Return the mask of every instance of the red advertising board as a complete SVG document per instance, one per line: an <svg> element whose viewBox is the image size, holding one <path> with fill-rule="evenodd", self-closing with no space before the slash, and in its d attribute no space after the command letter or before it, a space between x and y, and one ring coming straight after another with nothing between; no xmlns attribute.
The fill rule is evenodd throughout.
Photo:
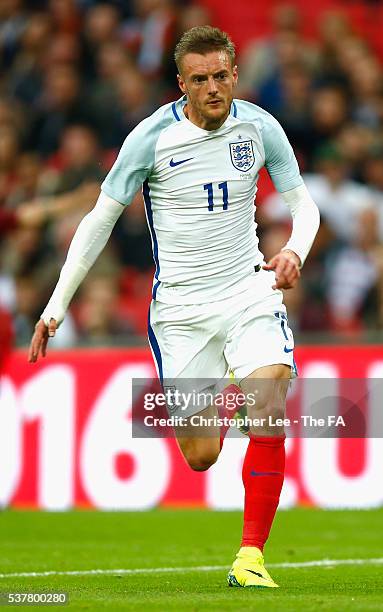
<svg viewBox="0 0 383 612"><path fill-rule="evenodd" d="M146 349L109 350L93 349L49 353L48 357L33 365L28 363L24 351L14 352L2 379L0 393L0 506L64 509L75 507L95 507L103 509L141 509L161 505L207 506L213 508L241 509L243 496L241 477L241 468L247 441L245 437L226 439L220 458L208 472L194 473L184 462L173 439L157 438L132 438L131 425L132 399L131 378L149 379L156 376L150 352ZM383 439L372 434L358 439L292 437L287 440L287 472L280 507L290 507L298 504L315 505L323 507L371 507L383 504ZM380 379L383 374L383 348L362 346L323 347L301 347L296 350L296 359L302 379L333 379L335 386L341 378ZM381 402L381 397L375 397L374 402Z"/></svg>

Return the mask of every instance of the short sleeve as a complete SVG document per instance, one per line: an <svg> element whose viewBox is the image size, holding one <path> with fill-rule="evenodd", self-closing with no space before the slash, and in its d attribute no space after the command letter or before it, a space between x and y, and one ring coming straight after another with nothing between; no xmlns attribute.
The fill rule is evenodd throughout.
<svg viewBox="0 0 383 612"><path fill-rule="evenodd" d="M126 205L130 204L136 193L151 172L154 165L156 145L159 135L163 129L172 122L173 117L166 104L135 127L125 140L114 164L101 186L102 191L122 204Z"/></svg>
<svg viewBox="0 0 383 612"><path fill-rule="evenodd" d="M265 153L265 165L276 189L280 192L284 192L295 188L303 184L303 180L300 174L299 167L291 145L289 142L285 133L278 121L269 114L262 127L262 137Z"/></svg>

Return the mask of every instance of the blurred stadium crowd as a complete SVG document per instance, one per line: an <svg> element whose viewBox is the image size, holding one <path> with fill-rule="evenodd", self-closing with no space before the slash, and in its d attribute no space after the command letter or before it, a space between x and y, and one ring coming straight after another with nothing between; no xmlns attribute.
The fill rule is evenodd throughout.
<svg viewBox="0 0 383 612"><path fill-rule="evenodd" d="M139 0L103 2L88 0L1 0L0 15L0 343L6 342L12 324L17 345L28 344L35 324L55 284L71 238L82 216L94 205L103 178L111 166L128 131L160 105L179 97L172 51L181 33L194 25L221 24L205 5L172 0ZM346 13L332 11L321 14L315 38L303 35L300 11L293 4L276 6L272 32L242 44L238 60L240 79L238 94L269 110L281 122L295 150L308 187L321 212L322 226L298 288L285 294L291 325L297 333L317 332L350 337L383 327L383 83L382 58L351 24ZM150 242L140 193L121 218L106 249L83 284L54 343L60 347L82 344L142 343L145 334L153 266ZM289 213L271 187L268 177L262 172L256 213L262 250L269 259L287 239L290 229Z"/></svg>

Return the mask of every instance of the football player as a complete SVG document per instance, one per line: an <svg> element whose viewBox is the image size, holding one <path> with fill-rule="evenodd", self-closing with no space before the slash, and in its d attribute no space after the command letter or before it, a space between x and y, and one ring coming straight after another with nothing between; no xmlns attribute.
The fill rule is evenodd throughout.
<svg viewBox="0 0 383 612"><path fill-rule="evenodd" d="M114 225L141 185L152 242L155 270L149 318L149 339L161 383L182 386L184 380L193 380L193 392L209 389L209 379L220 380L231 369L246 398L257 393L257 404L247 406L249 415L256 417L261 424L250 427L248 446L243 465L243 482L245 490L244 525L241 546L228 576L228 585L240 587L278 587L264 567L263 550L275 515L284 478L285 456L285 438L283 427L271 427L270 420L282 417L289 378L294 375L293 338L289 328L281 289L294 288L319 226L319 213L302 180L294 153L281 126L268 112L249 102L233 98L238 77L233 43L227 34L210 26L194 27L184 34L174 50L182 96L176 101L163 106L143 121L127 136L116 161L101 187L101 193L94 208L80 223L71 245L57 285L37 325L30 349L30 362L36 361L40 353L45 355L48 338L56 333L75 291L109 238ZM293 221L291 237L281 251L266 263L258 247L254 209L258 175L264 165L291 212ZM192 470L206 470L217 460L225 432L213 427L207 436L201 427L191 426L176 432L181 451ZM211 406L191 405L181 414L189 419L197 413L209 417L218 413L214 402Z"/></svg>

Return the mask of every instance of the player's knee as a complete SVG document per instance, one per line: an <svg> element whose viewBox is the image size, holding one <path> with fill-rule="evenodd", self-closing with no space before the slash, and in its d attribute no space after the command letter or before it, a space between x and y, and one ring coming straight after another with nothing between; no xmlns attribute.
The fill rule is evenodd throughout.
<svg viewBox="0 0 383 612"><path fill-rule="evenodd" d="M205 471L211 467L216 461L220 452L220 442L219 438L212 437L200 438L192 438L180 437L178 441L179 446L186 461L191 468L196 471Z"/></svg>
<svg viewBox="0 0 383 612"><path fill-rule="evenodd" d="M217 457L212 458L206 457L194 457L188 461L189 465L193 471L198 471L200 472L208 470L216 461Z"/></svg>
<svg viewBox="0 0 383 612"><path fill-rule="evenodd" d="M205 471L209 469L216 461L218 457L218 453L211 450L206 451L193 451L188 453L185 457L190 467L195 471Z"/></svg>

